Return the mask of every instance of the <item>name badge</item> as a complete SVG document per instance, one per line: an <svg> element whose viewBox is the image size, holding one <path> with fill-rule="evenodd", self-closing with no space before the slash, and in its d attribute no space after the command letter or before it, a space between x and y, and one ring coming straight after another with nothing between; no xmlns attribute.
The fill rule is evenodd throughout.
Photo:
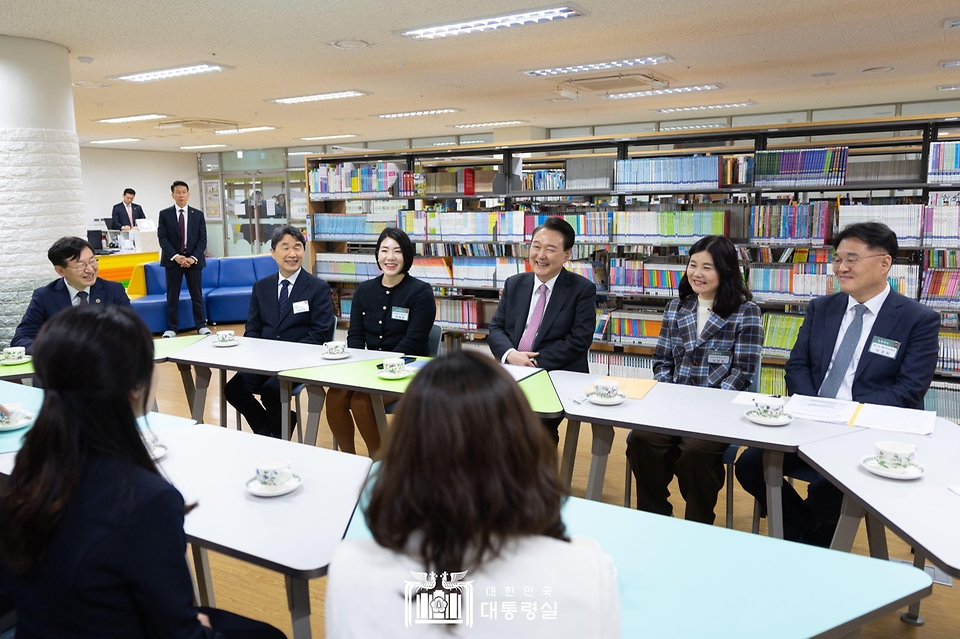
<svg viewBox="0 0 960 639"><path fill-rule="evenodd" d="M901 344L899 342L888 339L874 336L872 339L869 349L871 353L877 354L891 359L896 357L898 353Z"/></svg>
<svg viewBox="0 0 960 639"><path fill-rule="evenodd" d="M292 308L294 314L297 314L309 311L309 300L304 300L302 301L298 301L293 303Z"/></svg>
<svg viewBox="0 0 960 639"><path fill-rule="evenodd" d="M392 307L391 319L395 320L404 321L409 321L409 309L402 307Z"/></svg>
<svg viewBox="0 0 960 639"><path fill-rule="evenodd" d="M729 352L714 350L708 351L708 364L715 364L726 365L731 363L731 356Z"/></svg>

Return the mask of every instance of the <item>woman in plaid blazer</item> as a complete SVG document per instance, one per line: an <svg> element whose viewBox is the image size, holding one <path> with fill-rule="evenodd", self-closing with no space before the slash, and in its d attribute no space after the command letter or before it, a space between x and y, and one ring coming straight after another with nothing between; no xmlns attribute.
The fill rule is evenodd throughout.
<svg viewBox="0 0 960 639"><path fill-rule="evenodd" d="M763 336L760 311L745 284L734 244L725 236L706 236L692 246L686 271L678 287L679 297L667 303L654 359L654 377L660 382L739 390L746 390L758 374ZM636 480L639 509L668 516L672 515L668 486L676 474L686 505L685 519L710 524L714 522L717 497L724 484L722 456L728 444L647 432L637 430L628 437L627 456Z"/></svg>

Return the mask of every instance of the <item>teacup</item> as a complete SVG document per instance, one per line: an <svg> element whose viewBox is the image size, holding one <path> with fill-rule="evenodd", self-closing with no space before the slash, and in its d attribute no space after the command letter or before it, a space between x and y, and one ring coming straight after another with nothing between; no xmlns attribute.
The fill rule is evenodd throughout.
<svg viewBox="0 0 960 639"><path fill-rule="evenodd" d="M782 416L784 411L784 400L777 397L757 397L753 399L755 407L756 414L761 417L769 419L776 419Z"/></svg>
<svg viewBox="0 0 960 639"><path fill-rule="evenodd" d="M25 347L9 347L3 349L2 358L6 361L18 361L24 359L25 355Z"/></svg>
<svg viewBox="0 0 960 639"><path fill-rule="evenodd" d="M330 355L341 355L346 352L346 343L342 341L331 341L325 343L326 352Z"/></svg>
<svg viewBox="0 0 960 639"><path fill-rule="evenodd" d="M391 375L397 375L403 372L405 365L404 359L399 358L390 358L383 361L383 371Z"/></svg>
<svg viewBox="0 0 960 639"><path fill-rule="evenodd" d="M293 476L289 459L280 457L265 458L256 464L256 478L261 486L270 487L279 487L285 485Z"/></svg>
<svg viewBox="0 0 960 639"><path fill-rule="evenodd" d="M216 339L218 343L230 343L235 341L235 331L231 330L221 330L216 333Z"/></svg>
<svg viewBox="0 0 960 639"><path fill-rule="evenodd" d="M917 446L896 441L884 440L876 443L877 456L876 454L877 463L882 467L893 470L902 470L907 468L914 462L917 451Z"/></svg>
<svg viewBox="0 0 960 639"><path fill-rule="evenodd" d="M619 395L619 386L617 381L611 380L599 380L594 384L593 391L595 397L603 399L616 399Z"/></svg>

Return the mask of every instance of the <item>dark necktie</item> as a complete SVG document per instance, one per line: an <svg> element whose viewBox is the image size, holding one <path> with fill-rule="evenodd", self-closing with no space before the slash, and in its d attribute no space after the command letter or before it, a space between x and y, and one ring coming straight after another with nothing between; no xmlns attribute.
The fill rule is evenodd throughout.
<svg viewBox="0 0 960 639"><path fill-rule="evenodd" d="M281 280L282 287L278 298L279 320L283 319L290 309L289 293L288 291L290 284L289 280L285 279Z"/></svg>
<svg viewBox="0 0 960 639"><path fill-rule="evenodd" d="M858 304L854 307L855 317L846 331L833 361L833 365L821 386L817 395L823 397L836 398L838 390L841 386L854 357L860 338L863 326L863 316L868 308L862 304Z"/></svg>
<svg viewBox="0 0 960 639"><path fill-rule="evenodd" d="M79 300L79 305L89 304L88 299L89 293L85 291L81 291L76 294L76 296Z"/></svg>
<svg viewBox="0 0 960 639"><path fill-rule="evenodd" d="M180 254L185 253L186 246L185 241L185 225L184 210L179 208L179 222L180 244Z"/></svg>

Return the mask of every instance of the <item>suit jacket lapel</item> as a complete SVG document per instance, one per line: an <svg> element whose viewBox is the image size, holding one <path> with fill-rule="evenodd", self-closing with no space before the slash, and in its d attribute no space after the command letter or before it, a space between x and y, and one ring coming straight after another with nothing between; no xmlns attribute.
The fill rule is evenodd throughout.
<svg viewBox="0 0 960 639"><path fill-rule="evenodd" d="M826 372L832 359L844 313L846 312L849 297L846 295L841 295L836 298L827 306L824 327L825 331L822 342L823 351L821 358L822 369L817 373L818 379L822 380L825 378Z"/></svg>
<svg viewBox="0 0 960 639"><path fill-rule="evenodd" d="M706 342L715 335L717 331L724 327L726 321L718 316L716 313L711 312L708 316L707 322L704 327L703 331L698 335L697 342L698 345ZM694 310L694 317L696 313Z"/></svg>
<svg viewBox="0 0 960 639"><path fill-rule="evenodd" d="M895 291L891 290L882 306L862 351L854 379L854 383L867 368L876 355L869 350L873 335L887 336L892 335L902 316L901 309L903 301Z"/></svg>
<svg viewBox="0 0 960 639"><path fill-rule="evenodd" d="M98 278L92 286L90 287L88 300L90 304L101 304L105 302L104 298L105 294L104 287L102 284L101 279Z"/></svg>
<svg viewBox="0 0 960 639"><path fill-rule="evenodd" d="M681 302L678 308L677 320L677 326L679 337L685 351L690 352L694 351L698 341L696 308L697 296L691 296Z"/></svg>
<svg viewBox="0 0 960 639"><path fill-rule="evenodd" d="M289 305L286 313L282 316L278 317L278 326L291 316L293 303L304 290L306 287L306 279L301 271L295 282L288 292ZM279 311L279 300L278 302L278 313Z"/></svg>
<svg viewBox="0 0 960 639"><path fill-rule="evenodd" d="M566 269L562 269L551 293L546 307L540 323L540 329L545 329L553 324L559 314L560 310L564 305L569 294L570 284L570 279ZM533 348L536 352L540 342L546 333L546 330L538 330L538 334L535 338ZM531 285L531 297L534 292Z"/></svg>
<svg viewBox="0 0 960 639"><path fill-rule="evenodd" d="M534 281L537 277L532 272L524 275L518 288L515 294L520 297L517 301L518 312L515 318L515 330L514 328L515 341L514 348L518 345L525 329L526 321L527 316L530 310L531 299L533 292Z"/></svg>
<svg viewBox="0 0 960 639"><path fill-rule="evenodd" d="M72 301L70 293L62 277L54 286L55 297L54 297L57 307L57 311L61 311L72 306Z"/></svg>

